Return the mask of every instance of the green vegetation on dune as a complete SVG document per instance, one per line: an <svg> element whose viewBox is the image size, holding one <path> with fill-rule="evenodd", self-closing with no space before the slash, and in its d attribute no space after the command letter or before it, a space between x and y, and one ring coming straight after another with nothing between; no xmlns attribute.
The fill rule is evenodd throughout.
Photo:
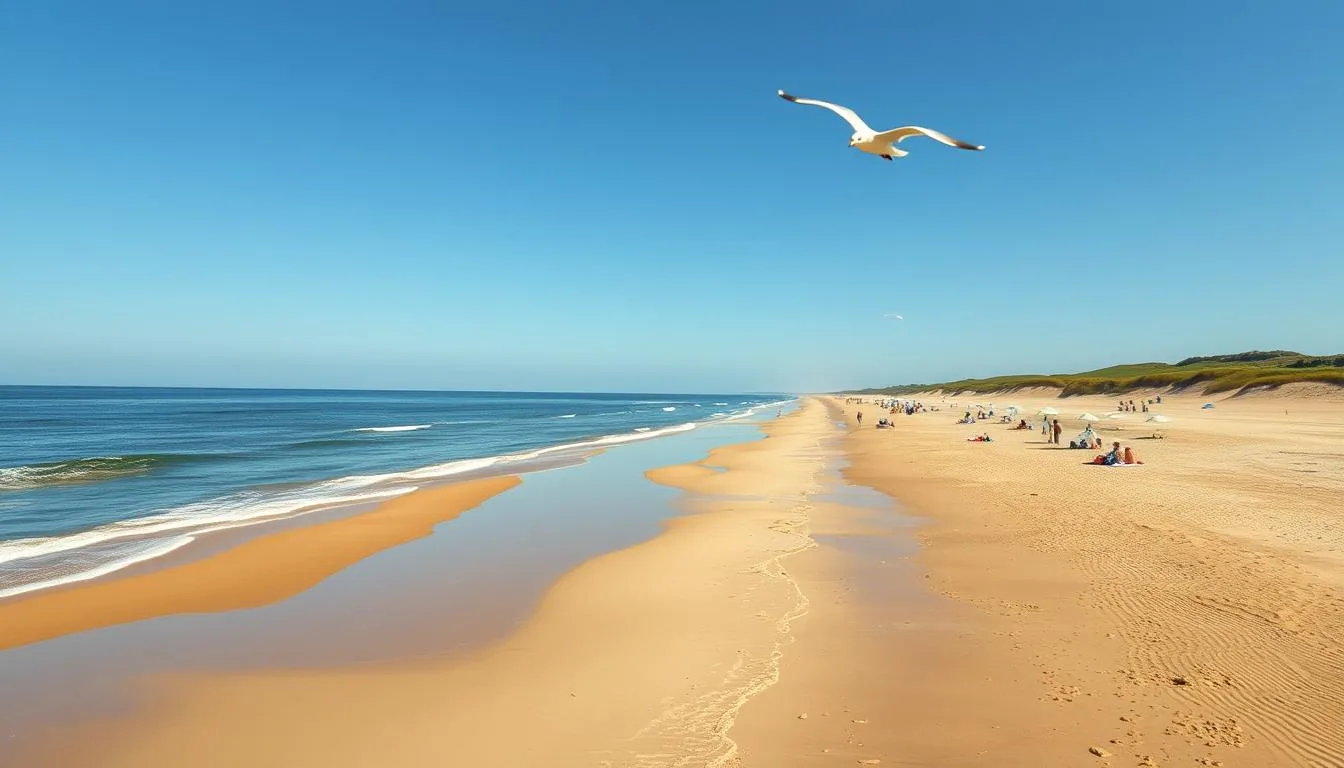
<svg viewBox="0 0 1344 768"><path fill-rule="evenodd" d="M913 384L858 391L863 394L883 394L898 395L930 390L977 392L1009 391L1029 387L1059 388L1062 396L1115 393L1120 394L1139 389L1162 388L1177 390L1196 388L1204 394L1274 387L1289 383L1316 382L1344 386L1344 355L1310 356L1294 352L1277 350L1190 358L1175 364L1156 362L1120 365L1074 374L1018 375L927 384Z"/></svg>

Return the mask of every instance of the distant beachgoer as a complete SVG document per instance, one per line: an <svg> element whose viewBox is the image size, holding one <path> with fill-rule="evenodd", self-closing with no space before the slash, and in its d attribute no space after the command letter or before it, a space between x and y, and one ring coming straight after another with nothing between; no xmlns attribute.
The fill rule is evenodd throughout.
<svg viewBox="0 0 1344 768"><path fill-rule="evenodd" d="M1130 447L1125 447L1123 450L1123 463L1127 464L1135 464L1140 463Z"/></svg>
<svg viewBox="0 0 1344 768"><path fill-rule="evenodd" d="M858 425L861 425L863 415L861 411L857 413L856 417Z"/></svg>
<svg viewBox="0 0 1344 768"><path fill-rule="evenodd" d="M1052 442L1057 445L1060 443L1060 436L1062 431L1062 427L1058 419L1055 419L1052 426L1053 434L1053 438Z"/></svg>

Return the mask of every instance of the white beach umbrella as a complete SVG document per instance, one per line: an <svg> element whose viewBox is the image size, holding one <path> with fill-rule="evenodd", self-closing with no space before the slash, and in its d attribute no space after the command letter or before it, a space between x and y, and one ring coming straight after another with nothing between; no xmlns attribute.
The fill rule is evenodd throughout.
<svg viewBox="0 0 1344 768"><path fill-rule="evenodd" d="M1086 422L1097 422L1101 420L1100 418L1093 414L1089 412L1085 412L1078 417L1079 420Z"/></svg>
<svg viewBox="0 0 1344 768"><path fill-rule="evenodd" d="M1037 415L1057 415L1061 412L1056 408L1047 406L1043 408L1038 411Z"/></svg>
<svg viewBox="0 0 1344 768"><path fill-rule="evenodd" d="M1017 404L1011 404L1007 406L1007 410L1020 411L1022 410L1021 406Z"/></svg>

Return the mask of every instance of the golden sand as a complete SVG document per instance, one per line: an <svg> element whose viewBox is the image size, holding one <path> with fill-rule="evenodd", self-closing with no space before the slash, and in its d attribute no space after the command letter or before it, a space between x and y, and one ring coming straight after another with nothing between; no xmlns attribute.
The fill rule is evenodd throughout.
<svg viewBox="0 0 1344 768"><path fill-rule="evenodd" d="M856 575L854 559L824 548L800 557L793 570L815 607L787 660L782 683L748 707L736 730L751 766L791 766L881 760L881 765L1344 766L1344 505L1344 405L1338 389L1220 400L1211 412L1198 407L1206 398L1164 396L1168 438L1155 440L1142 412L1103 425L1102 439L1134 446L1145 465L1121 469L1083 464L1096 452L1067 449L1085 410L1100 415L1116 408L1108 398L948 397L942 412L896 417L896 429L854 428L855 410L877 416L871 405L847 408L849 479L884 490L930 522L917 532L923 548L910 564L929 591L892 602L856 597L857 588L889 569L897 579L913 575L899 563L867 563ZM969 403L1018 402L1029 415L1048 403L1062 410L1064 448L1048 447L1038 430L1019 432L998 424L955 425ZM817 509L814 530L855 528L853 511ZM965 437L989 431L993 443L966 443ZM806 721L783 725L802 710L812 713Z"/></svg>
<svg viewBox="0 0 1344 768"><path fill-rule="evenodd" d="M1177 418L1156 441L1136 413L1101 433L1137 448L1143 467L1119 469L1084 464L1091 452L1048 447L1036 431L1014 432L999 424L956 425L967 398L936 413L896 417L896 429L854 428L836 436L842 403L808 400L798 412L766 424L766 440L717 449L702 463L650 472L651 479L683 489L693 509L648 542L591 560L563 577L513 637L460 658L331 670L176 675L146 682L142 711L64 731L24 765L176 766L189 754L193 765L380 766L969 766L1339 766L1344 751L1344 525L1344 400L1328 398L1283 391L1272 397L1221 400L1215 411L1201 411L1196 398L1169 398L1161 410ZM912 533L882 529L873 513L825 500L826 468L844 453L849 480L888 492L927 523ZM1073 416L1113 409L1107 398L1066 400L1017 393L1026 414L1047 403L1064 410L1065 441L1082 427ZM913 535L923 544L913 555L887 545ZM966 436L988 431L993 443L966 443ZM838 546L839 537L876 548Z"/></svg>
<svg viewBox="0 0 1344 768"><path fill-rule="evenodd" d="M450 519L521 482L514 476L481 479L418 491L386 501L368 513L258 537L212 557L134 576L79 584L0 603L0 650L83 631L173 614L228 611L272 604L306 590L339 571L379 551L428 535L436 524Z"/></svg>

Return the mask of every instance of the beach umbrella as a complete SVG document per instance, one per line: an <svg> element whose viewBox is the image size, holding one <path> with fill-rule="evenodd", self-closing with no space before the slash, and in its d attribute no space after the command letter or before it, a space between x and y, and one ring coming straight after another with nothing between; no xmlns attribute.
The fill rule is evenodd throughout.
<svg viewBox="0 0 1344 768"><path fill-rule="evenodd" d="M1215 408L1214 403L1210 402L1206 402L1200 407L1203 409L1211 409Z"/></svg>
<svg viewBox="0 0 1344 768"><path fill-rule="evenodd" d="M1038 411L1037 415L1057 415L1061 412L1056 408L1047 406L1043 408Z"/></svg>
<svg viewBox="0 0 1344 768"><path fill-rule="evenodd" d="M1020 405L1015 404L1011 404L1007 406L1008 410L1018 411L1022 410Z"/></svg>
<svg viewBox="0 0 1344 768"><path fill-rule="evenodd" d="M1085 412L1078 417L1079 420L1086 422L1095 422L1100 421L1100 418L1093 414L1089 412Z"/></svg>

